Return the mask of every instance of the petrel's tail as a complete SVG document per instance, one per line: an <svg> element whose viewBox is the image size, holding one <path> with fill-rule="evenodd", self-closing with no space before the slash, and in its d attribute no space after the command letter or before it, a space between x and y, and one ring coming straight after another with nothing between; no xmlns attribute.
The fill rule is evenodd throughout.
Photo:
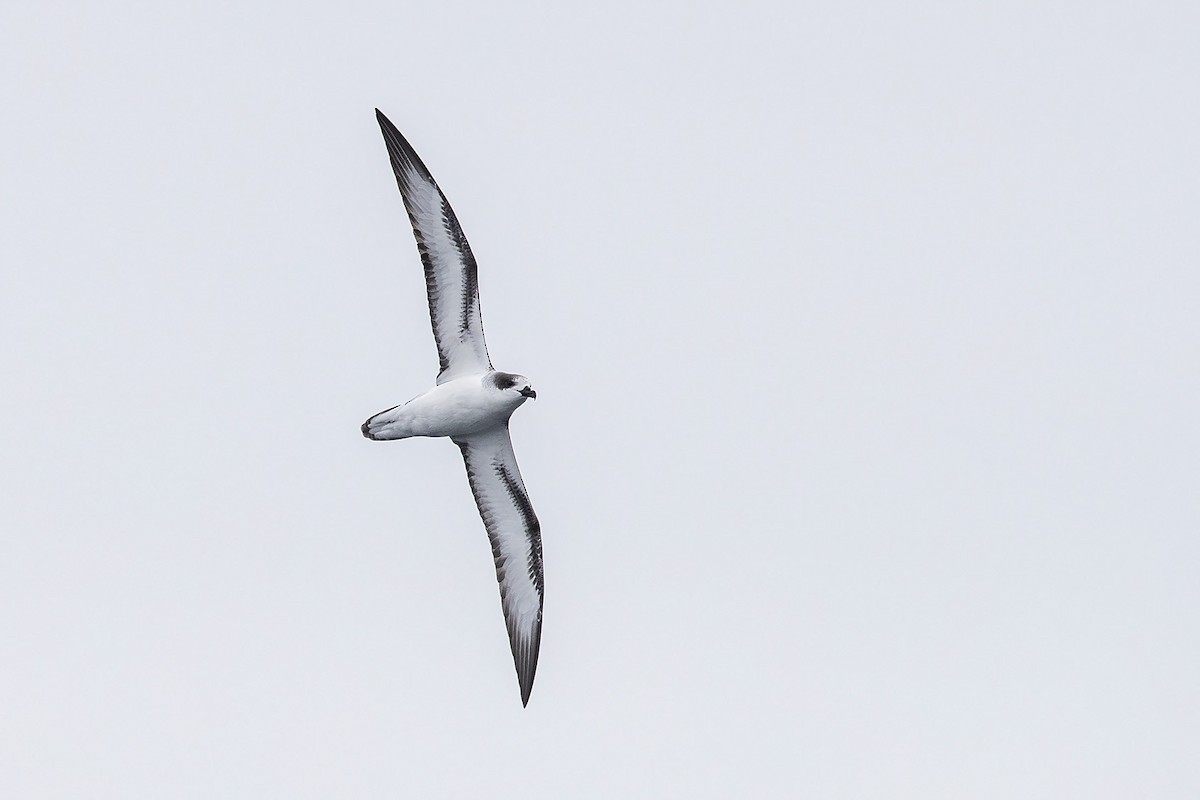
<svg viewBox="0 0 1200 800"><path fill-rule="evenodd" d="M402 406L396 406L372 416L361 427L362 434L367 438L374 440L391 440L412 437L411 426L401 412Z"/></svg>

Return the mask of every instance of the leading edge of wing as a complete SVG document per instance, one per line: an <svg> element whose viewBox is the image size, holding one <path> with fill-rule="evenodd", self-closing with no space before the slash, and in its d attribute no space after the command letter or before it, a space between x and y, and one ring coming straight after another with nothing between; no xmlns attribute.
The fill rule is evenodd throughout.
<svg viewBox="0 0 1200 800"><path fill-rule="evenodd" d="M540 526L525 489L517 464L506 425L454 440L462 452L471 488L491 544L504 615L521 693L522 705L527 705L535 676L540 645L544 596L544 580Z"/></svg>

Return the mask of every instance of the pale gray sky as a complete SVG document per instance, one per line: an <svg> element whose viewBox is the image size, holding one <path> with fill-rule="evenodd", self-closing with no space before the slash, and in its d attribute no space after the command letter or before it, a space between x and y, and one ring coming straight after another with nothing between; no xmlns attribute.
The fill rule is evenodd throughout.
<svg viewBox="0 0 1200 800"><path fill-rule="evenodd" d="M1193 798L1200 795L1200 491L1200 226L1200 11L1184 2L604 4L364 3L9 3L0 9L0 371L0 796L7 798L837 798ZM513 418L515 448L544 529L547 596L541 662L529 709L521 710L489 552L456 449L448 441L366 442L357 429L365 417L428 388L437 370L419 263L372 110L380 106L413 143L452 201L480 262L482 306L494 363L532 377L540 395Z"/></svg>

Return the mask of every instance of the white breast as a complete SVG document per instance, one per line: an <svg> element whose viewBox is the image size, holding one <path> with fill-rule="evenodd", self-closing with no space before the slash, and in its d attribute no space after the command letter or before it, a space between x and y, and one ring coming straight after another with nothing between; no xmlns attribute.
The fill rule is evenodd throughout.
<svg viewBox="0 0 1200 800"><path fill-rule="evenodd" d="M463 436L504 423L523 399L518 396L515 401L508 393L483 385L482 376L476 375L449 381L412 400L399 409L404 411L414 436Z"/></svg>

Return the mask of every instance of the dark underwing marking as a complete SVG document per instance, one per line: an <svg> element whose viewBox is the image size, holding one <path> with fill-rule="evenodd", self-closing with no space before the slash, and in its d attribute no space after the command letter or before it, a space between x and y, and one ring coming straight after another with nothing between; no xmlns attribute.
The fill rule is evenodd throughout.
<svg viewBox="0 0 1200 800"><path fill-rule="evenodd" d="M469 331L472 314L478 304L478 275L477 264L469 244L454 213L443 195L442 201L445 230L452 243L459 254L463 268L459 328L460 335Z"/></svg>
<svg viewBox="0 0 1200 800"><path fill-rule="evenodd" d="M540 537L540 523L526 494L518 481L499 457L492 460L492 470L501 483L522 520L530 550L527 564L528 576L536 588L540 597L544 596L543 558ZM506 564L500 549L499 537L490 530L495 522L494 513L488 506L477 485L480 476L468 440L453 440L462 453L473 495L484 519L488 532L498 576L502 580Z"/></svg>
<svg viewBox="0 0 1200 800"><path fill-rule="evenodd" d="M527 496L519 483L501 460L497 458L493 462L493 469L500 480L522 519L530 549L528 563L529 576L537 589L539 596L544 595L543 578L542 551L540 536L540 525Z"/></svg>
<svg viewBox="0 0 1200 800"><path fill-rule="evenodd" d="M422 235L416 218L411 209L408 209L408 214L417 244L426 282L427 294L427 301L432 328L439 359L439 372L446 370L449 366L449 360L446 346L443 342L439 332L439 323L438 302L440 294L437 281L435 267L428 247ZM405 195L404 199L407 209L409 201Z"/></svg>

